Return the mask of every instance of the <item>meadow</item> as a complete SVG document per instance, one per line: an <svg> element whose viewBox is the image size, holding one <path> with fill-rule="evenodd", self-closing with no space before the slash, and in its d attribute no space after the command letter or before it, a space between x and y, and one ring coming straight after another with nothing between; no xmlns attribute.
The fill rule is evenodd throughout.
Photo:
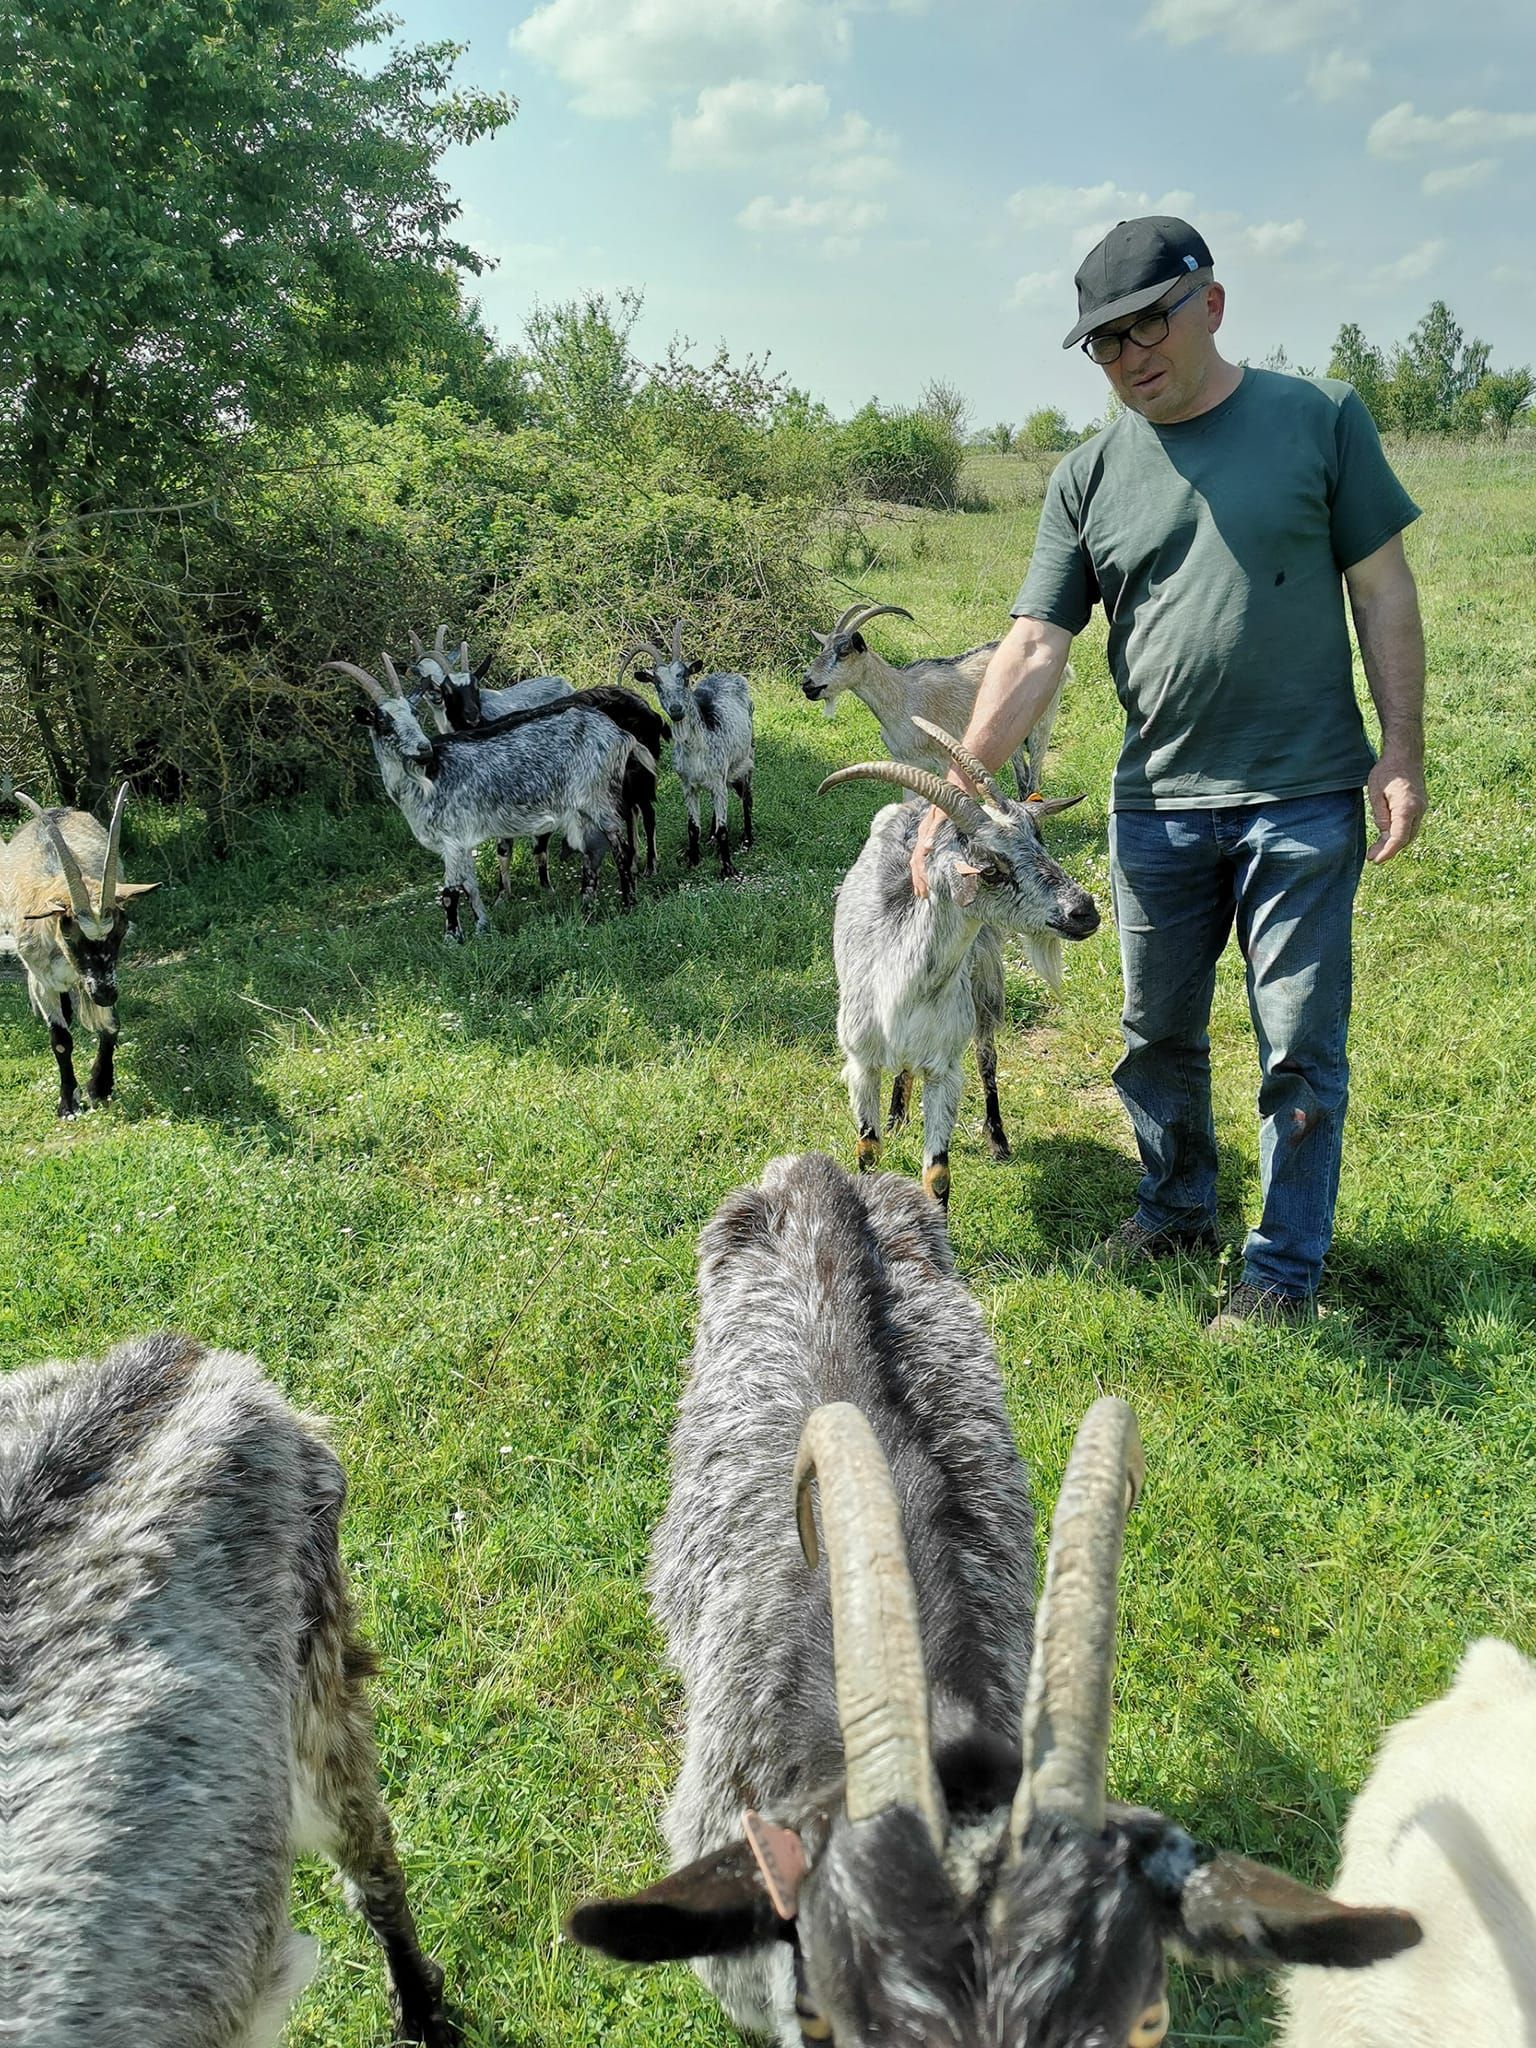
<svg viewBox="0 0 1536 2048"><path fill-rule="evenodd" d="M579 920L571 872L541 901L524 851L492 937L456 950L441 943L435 867L380 795L339 816L301 805L251 817L227 860L203 858L198 820L149 810L134 817L127 872L164 884L142 907L125 972L118 1097L108 1112L56 1125L54 1067L18 980L0 981L0 1366L96 1352L124 1334L164 1325L257 1353L293 1398L331 1418L352 1486L343 1542L382 1669L377 1688L383 1770L424 1939L445 1964L476 2048L722 2048L734 2037L684 1968L627 1974L561 1942L570 1903L659 1873L657 1818L676 1765L676 1707L641 1586L692 1319L695 1238L720 1198L780 1152L854 1150L835 1043L830 898L883 794L869 786L813 795L828 768L881 753L874 722L851 697L827 723L787 672L758 673L758 841L738 886L680 868L682 801L664 779L660 873L633 916ZM973 1080L953 1152L952 1237L993 1332L1019 1440L1048 1510L1076 1420L1098 1391L1122 1392L1140 1414L1150 1479L1126 1543L1112 1788L1215 1839L1326 1882L1344 1815L1383 1725L1442 1687L1471 1636L1493 1630L1536 1652L1536 1001L1532 557L1536 550L1536 460L1514 447L1400 449L1400 470L1427 515L1409 533L1429 636L1431 813L1418 844L1361 885L1352 1101L1336 1242L1316 1333L1268 1333L1222 1348L1200 1334L1222 1279L1216 1264L1108 1281L1087 1255L1130 1209L1136 1169L1109 1075L1118 1051L1118 971L1112 928L1073 950L1058 999L1016 965L998 1067L1013 1161L987 1162ZM972 477L990 510L890 515L838 549L826 614L861 595L910 607L871 633L894 656L953 651L998 633L1029 554L1042 466L989 457ZM1107 904L1104 807L1119 722L1097 627L1080 642L1045 787L1088 798L1047 830L1053 852ZM318 1865L302 1875L295 1912L326 1952L289 2043L359 2048L386 2035L381 1971ZM1255 1066L1238 961L1226 961L1213 1026L1226 1240L1238 1247L1256 1195ZM1174 2041L1256 2044L1269 2037L1269 1991L1183 1976L1174 1997ZM917 1127L887 1146L890 1168L919 1170Z"/></svg>

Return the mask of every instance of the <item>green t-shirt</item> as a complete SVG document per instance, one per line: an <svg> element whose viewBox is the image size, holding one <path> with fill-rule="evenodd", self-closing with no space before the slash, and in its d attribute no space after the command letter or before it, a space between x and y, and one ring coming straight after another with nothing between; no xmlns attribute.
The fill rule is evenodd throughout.
<svg viewBox="0 0 1536 2048"><path fill-rule="evenodd" d="M1354 691L1341 573L1376 551L1419 514L1387 463L1367 408L1347 383L1247 369L1234 393L1210 411L1184 423L1157 427L1130 410L1062 460L1051 477L1029 570L1012 612L1080 633L1098 601L1109 619L1108 661L1128 722L1112 790L1118 810L1200 809L1360 787L1374 761Z"/></svg>

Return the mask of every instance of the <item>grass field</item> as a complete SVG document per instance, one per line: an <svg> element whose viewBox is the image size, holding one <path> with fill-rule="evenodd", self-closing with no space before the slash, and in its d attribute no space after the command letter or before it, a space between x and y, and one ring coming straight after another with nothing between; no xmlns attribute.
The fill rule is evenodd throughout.
<svg viewBox="0 0 1536 2048"><path fill-rule="evenodd" d="M138 817L128 872L167 884L143 906L125 982L119 1097L108 1113L56 1125L53 1062L17 981L0 982L0 1365L89 1352L161 1324L257 1352L293 1397L333 1417L352 1488L344 1542L383 1669L377 1689L384 1768L419 1917L483 2048L701 2048L735 2039L682 1967L629 1975L561 1944L559 1921L574 1898L658 1872L657 1815L676 1764L675 1703L640 1587L691 1321L695 1237L721 1196L782 1151L853 1152L832 1027L831 892L882 796L872 787L812 795L828 767L880 751L873 722L851 698L825 723L786 674L759 675L759 843L737 888L680 872L681 798L664 783L663 873L633 917L578 921L569 874L557 908L537 898L528 865L490 940L453 951L440 943L434 867L381 798L341 818L303 809L262 814L230 861L201 865L175 816ZM1443 1685L1469 1636L1493 1629L1536 1651L1536 1001L1532 557L1536 549L1536 463L1518 454L1445 451L1401 458L1426 516L1409 535L1430 632L1432 814L1415 849L1362 884L1353 1106L1325 1315L1314 1336L1271 1335L1225 1351L1202 1339L1217 1271L1108 1283L1086 1268L1086 1250L1129 1210L1135 1170L1109 1078L1118 1043L1114 932L1072 950L1060 999L1015 972L999 1072L1014 1161L987 1163L973 1091L955 1147L951 1234L994 1333L1019 1438L1048 1508L1075 1421L1098 1389L1124 1392L1141 1415L1150 1479L1127 1543L1113 1787L1229 1844L1326 1879L1344 1813L1382 1725ZM999 632L1032 539L1040 473L999 460L984 469L993 511L891 520L845 594L904 602L916 616L872 629L887 652L951 651ZM1089 797L1050 830L1053 851L1106 902L1105 800L1118 723L1098 630L1081 642L1046 787ZM369 1944L318 1868L305 1874L295 1910L327 1954L288 2040L357 2048L386 2034L380 1974ZM1255 1065L1237 963L1227 961L1214 1026L1227 1236L1238 1244L1256 1191ZM1175 1998L1175 2040L1258 2044L1268 2036L1268 1992L1184 1977ZM888 1148L890 1167L919 1169L916 1129Z"/></svg>

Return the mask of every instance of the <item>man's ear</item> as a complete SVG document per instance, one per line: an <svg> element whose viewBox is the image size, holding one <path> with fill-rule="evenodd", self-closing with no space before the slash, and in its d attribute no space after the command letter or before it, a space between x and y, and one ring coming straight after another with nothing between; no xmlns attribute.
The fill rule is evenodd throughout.
<svg viewBox="0 0 1536 2048"><path fill-rule="evenodd" d="M1313 1888L1238 1855L1201 1849L1180 1829L1165 1820L1159 1831L1135 1829L1143 1837L1136 1857L1143 1874L1173 1910L1165 1935L1176 1947L1195 1958L1224 1960L1239 1967L1264 1968L1279 1964L1358 1968L1390 1957L1419 1943L1423 1932L1414 1916L1395 1909L1346 1905Z"/></svg>
<svg viewBox="0 0 1536 2048"><path fill-rule="evenodd" d="M622 1961L638 1963L680 1960L729 1952L777 1938L789 1938L793 1927L778 1917L757 1862L746 1841L736 1841L628 1898L601 1900L582 1905L569 1916L565 1931L571 1939Z"/></svg>

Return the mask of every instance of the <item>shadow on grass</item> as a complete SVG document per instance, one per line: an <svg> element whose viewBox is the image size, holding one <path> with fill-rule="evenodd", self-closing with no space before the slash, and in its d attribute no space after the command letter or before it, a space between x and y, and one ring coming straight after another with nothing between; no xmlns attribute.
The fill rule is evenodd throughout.
<svg viewBox="0 0 1536 2048"><path fill-rule="evenodd" d="M1349 1332L1351 1347L1384 1362L1391 1395L1403 1405L1471 1406L1485 1394L1489 1366L1506 1356L1511 1342L1536 1342L1536 1273L1529 1246L1440 1228L1367 1237L1341 1233L1330 1252L1328 1292Z"/></svg>

